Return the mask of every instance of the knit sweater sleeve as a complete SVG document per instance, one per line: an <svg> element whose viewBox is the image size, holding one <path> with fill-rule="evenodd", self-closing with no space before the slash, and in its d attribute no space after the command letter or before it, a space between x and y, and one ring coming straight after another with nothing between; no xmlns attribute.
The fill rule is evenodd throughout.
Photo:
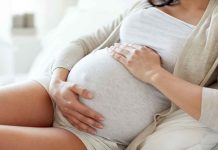
<svg viewBox="0 0 218 150"><path fill-rule="evenodd" d="M204 124L208 127L218 132L218 82L215 83L215 84L208 88L203 88L202 99L202 105L201 116L199 121Z"/></svg>
<svg viewBox="0 0 218 150"><path fill-rule="evenodd" d="M53 71L57 68L64 68L70 70L71 70L74 64L82 58L93 50L95 49L108 38L110 34L115 28L119 22L120 21L116 20L114 22L109 25L103 27L98 29L98 30L93 33L89 35L84 36L79 38L74 41L71 41L67 47L66 47L58 53L56 55L54 62L52 66L52 71Z"/></svg>
<svg viewBox="0 0 218 150"><path fill-rule="evenodd" d="M91 51L95 49L99 46L109 37L111 33L115 28L121 20L121 18L117 19L115 19L111 24L104 26L100 28L96 31L91 34L83 36L79 38L74 41L71 41L67 47L62 50L57 54L56 55L54 62L52 66L52 71L53 71L57 68L64 68L70 70L72 69L73 65L86 55L90 53Z"/></svg>

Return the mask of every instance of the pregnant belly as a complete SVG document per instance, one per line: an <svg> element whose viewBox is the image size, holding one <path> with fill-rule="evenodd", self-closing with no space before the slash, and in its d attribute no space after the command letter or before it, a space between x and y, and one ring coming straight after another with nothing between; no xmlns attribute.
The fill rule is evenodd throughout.
<svg viewBox="0 0 218 150"><path fill-rule="evenodd" d="M90 101L80 97L81 102L98 112L102 114L105 118L104 125L105 127L102 129L98 129L97 135L125 145L126 145L151 122L154 114L161 111L169 106L169 104L159 92L151 86L143 83L135 78L118 62L111 57L107 51L107 49L104 49L93 52L85 57L76 64L70 72L68 77L68 81L75 83L84 87L92 91L94 95L94 99Z"/></svg>

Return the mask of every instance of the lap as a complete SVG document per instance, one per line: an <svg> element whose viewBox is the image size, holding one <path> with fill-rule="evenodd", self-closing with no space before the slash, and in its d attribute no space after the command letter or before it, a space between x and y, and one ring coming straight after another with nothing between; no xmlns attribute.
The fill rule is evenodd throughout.
<svg viewBox="0 0 218 150"><path fill-rule="evenodd" d="M50 126L52 125L53 117L53 110L52 103L50 99L49 95L47 92L41 85L34 81L27 81L23 83L14 84L6 86L0 87L0 124L3 125L27 126L41 127Z"/></svg>
<svg viewBox="0 0 218 150"><path fill-rule="evenodd" d="M86 149L83 143L73 134L65 130L56 128L40 128L26 127L6 126L0 125L0 149L5 150L40 150L62 150L60 149L69 150L86 150Z"/></svg>

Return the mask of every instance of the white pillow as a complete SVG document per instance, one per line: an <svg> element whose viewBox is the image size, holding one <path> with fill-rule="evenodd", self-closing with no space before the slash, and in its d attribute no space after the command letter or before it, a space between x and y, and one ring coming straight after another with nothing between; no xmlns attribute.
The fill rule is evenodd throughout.
<svg viewBox="0 0 218 150"><path fill-rule="evenodd" d="M211 150L218 142L218 134L211 130L207 128L182 111L183 110L178 110L171 115L160 124L152 135L148 136L146 140L143 144L143 146L141 150Z"/></svg>

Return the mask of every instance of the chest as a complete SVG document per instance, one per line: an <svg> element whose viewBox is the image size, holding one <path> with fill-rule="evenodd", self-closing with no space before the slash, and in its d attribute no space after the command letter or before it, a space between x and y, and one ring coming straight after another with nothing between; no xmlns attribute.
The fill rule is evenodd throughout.
<svg viewBox="0 0 218 150"><path fill-rule="evenodd" d="M192 26L168 15L155 8L151 8L139 11L125 18L121 26L120 31L120 39L121 43L129 43L147 46L153 49L158 52L162 59L164 66L167 70L172 71L176 62L177 58L179 55L184 43L186 39L193 29Z"/></svg>

